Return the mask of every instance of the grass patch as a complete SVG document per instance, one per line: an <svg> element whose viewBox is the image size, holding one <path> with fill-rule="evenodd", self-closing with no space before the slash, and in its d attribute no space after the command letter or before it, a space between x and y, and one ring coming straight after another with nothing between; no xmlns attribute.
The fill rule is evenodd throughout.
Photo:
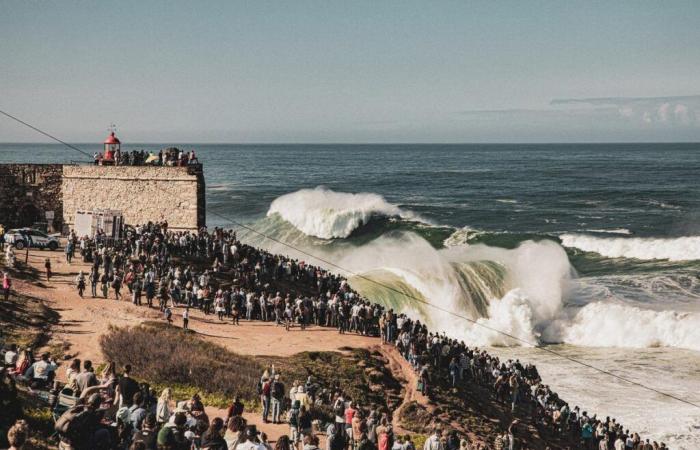
<svg viewBox="0 0 700 450"><path fill-rule="evenodd" d="M147 323L139 326L128 328L111 328L108 333L100 337L100 345L107 360L114 361L119 367L129 363L134 368L134 376L148 382L157 390L167 387L173 389L176 398L181 399L189 398L195 393L200 393L205 404L220 407L228 406L235 395L239 396L249 409L253 409L258 402L256 387L264 366L255 358L236 354L218 345L205 341L193 333L159 323Z"/></svg>
<svg viewBox="0 0 700 450"><path fill-rule="evenodd" d="M0 345L16 344L21 348L28 348L37 349L43 346L48 342L50 329L53 324L57 323L59 314L47 307L40 299L18 293L14 290L8 301L0 301ZM16 387L13 382L3 376L0 382L0 448L4 448L8 445L6 438L8 429L17 419L26 419L30 427L32 438L26 449L39 449L50 448L46 442L52 431L53 423L50 412L46 406L33 397ZM53 356L61 359L64 353L60 351L52 352Z"/></svg>

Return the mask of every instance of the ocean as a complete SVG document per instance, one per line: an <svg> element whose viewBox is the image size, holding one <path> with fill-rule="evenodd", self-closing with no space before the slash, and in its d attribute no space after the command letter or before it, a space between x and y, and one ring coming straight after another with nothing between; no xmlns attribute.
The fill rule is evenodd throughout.
<svg viewBox="0 0 700 450"><path fill-rule="evenodd" d="M478 346L495 347L492 352L537 363L546 382L568 401L592 413L616 417L630 429L675 448L700 449L700 409L657 394L534 348L529 343L543 346L700 405L700 144L394 145L224 145L173 144L186 150L195 149L206 170L208 225L233 227L243 223L257 231L240 230L244 241L322 265L336 264L354 287L367 296L427 321L431 327ZM81 154L58 144L0 144L0 162L65 162L85 160ZM165 145L135 144L124 148L156 150ZM100 149L100 145L76 145L90 154ZM485 328L445 312L452 311L478 322ZM515 340L492 330L497 329L519 339Z"/></svg>

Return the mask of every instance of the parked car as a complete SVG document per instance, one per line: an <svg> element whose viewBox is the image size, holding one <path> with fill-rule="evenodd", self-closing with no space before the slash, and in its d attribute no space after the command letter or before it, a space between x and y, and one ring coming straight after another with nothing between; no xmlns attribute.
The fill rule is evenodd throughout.
<svg viewBox="0 0 700 450"><path fill-rule="evenodd" d="M30 228L10 229L5 235L5 241L15 247L16 249L21 250L26 247L43 249L46 248L53 251L59 248L59 242L57 237L51 236L41 231Z"/></svg>

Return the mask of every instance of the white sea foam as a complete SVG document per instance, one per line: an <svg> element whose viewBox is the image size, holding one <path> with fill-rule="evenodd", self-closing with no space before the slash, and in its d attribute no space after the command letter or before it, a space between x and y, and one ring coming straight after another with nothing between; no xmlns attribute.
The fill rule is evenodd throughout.
<svg viewBox="0 0 700 450"><path fill-rule="evenodd" d="M660 260L664 259L673 261L700 260L700 236L693 236L673 238L609 238L578 234L564 234L559 237L565 247L575 248L588 252L594 252L606 257L615 258L632 258L644 260Z"/></svg>
<svg viewBox="0 0 700 450"><path fill-rule="evenodd" d="M307 235L325 239L346 238L358 227L368 222L372 216L379 215L390 217L394 216L417 221L421 220L418 215L400 208L388 202L380 195L372 193L349 193L337 192L321 187L313 189L304 189L284 195L274 200L270 206L267 215L279 214L282 218Z"/></svg>
<svg viewBox="0 0 700 450"><path fill-rule="evenodd" d="M481 234L481 232L470 227L466 226L456 230L442 242L445 247L453 247L465 245L468 245L468 241Z"/></svg>
<svg viewBox="0 0 700 450"><path fill-rule="evenodd" d="M575 345L593 347L629 347L634 348L657 347L674 347L700 351L700 315L695 313L681 313L673 311L653 311L627 305L605 302L594 302L585 306L569 321L559 328L560 338L563 342Z"/></svg>

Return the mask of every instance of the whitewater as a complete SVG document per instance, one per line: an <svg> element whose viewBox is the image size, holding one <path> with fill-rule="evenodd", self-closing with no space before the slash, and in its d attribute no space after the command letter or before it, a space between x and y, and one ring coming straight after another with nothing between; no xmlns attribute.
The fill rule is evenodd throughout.
<svg viewBox="0 0 700 450"><path fill-rule="evenodd" d="M685 261L700 260L700 236L691 236L672 238L637 238L633 237L607 238L578 234L564 234L560 236L562 243L565 247L575 248L587 252L593 252L609 258L631 258L643 260L656 260Z"/></svg>

